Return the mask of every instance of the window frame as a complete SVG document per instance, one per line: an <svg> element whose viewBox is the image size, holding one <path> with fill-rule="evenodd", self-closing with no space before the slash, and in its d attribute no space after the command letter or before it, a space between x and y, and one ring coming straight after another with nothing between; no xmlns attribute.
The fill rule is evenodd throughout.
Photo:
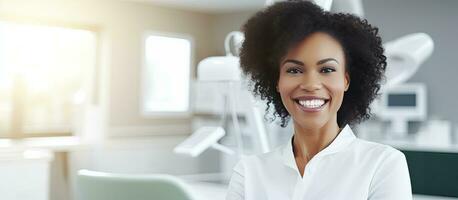
<svg viewBox="0 0 458 200"><path fill-rule="evenodd" d="M141 53L141 62L140 79L139 112L142 117L155 119L162 118L188 118L192 117L193 93L193 75L195 72L194 68L195 64L195 47L194 38L188 34L167 32L151 31L145 31L142 36L141 43L142 50ZM145 105L147 102L146 98L146 94L148 78L147 71L148 66L146 62L146 40L151 36L168 37L187 40L190 44L189 77L188 86L189 84L188 103L188 107L187 111L177 112L170 111L168 112L162 112L148 111L145 109Z"/></svg>

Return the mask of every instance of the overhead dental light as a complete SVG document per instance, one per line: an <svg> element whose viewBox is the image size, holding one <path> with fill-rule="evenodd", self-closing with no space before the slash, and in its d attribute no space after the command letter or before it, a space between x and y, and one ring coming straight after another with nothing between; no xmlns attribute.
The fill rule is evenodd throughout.
<svg viewBox="0 0 458 200"><path fill-rule="evenodd" d="M389 88L404 83L415 74L423 62L431 56L434 48L434 43L431 37L425 33L412 33L388 42L383 45L385 49L385 55L387 58L386 81L382 88ZM362 2L362 0L340 0L332 2L332 12L342 12L351 13L360 17L364 17L364 12Z"/></svg>
<svg viewBox="0 0 458 200"><path fill-rule="evenodd" d="M385 88L389 88L391 86L395 86L404 83L413 76L424 62L426 60L430 57L434 49L434 43L432 39L428 34L424 33L414 33L399 38L395 40L388 42L384 44L385 51L385 55L387 58L386 81Z"/></svg>

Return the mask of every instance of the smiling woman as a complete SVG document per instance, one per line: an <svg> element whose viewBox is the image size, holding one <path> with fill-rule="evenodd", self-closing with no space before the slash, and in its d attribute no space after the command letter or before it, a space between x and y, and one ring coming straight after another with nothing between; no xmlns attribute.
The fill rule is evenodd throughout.
<svg viewBox="0 0 458 200"><path fill-rule="evenodd" d="M386 65L386 58L383 54L382 42L377 29L366 21L349 14L335 14L327 12L308 1L289 1L276 3L251 17L243 27L245 39L241 49L240 60L243 72L251 78L254 93L267 101L267 106L274 106L274 117L280 117L282 128L292 119L294 132L290 142L268 153L243 157L235 167L229 188L227 199L368 199L372 200L381 199L407 200L412 198L409 174L405 156L399 151L389 146L357 139L350 127L370 117L370 104L378 94Z"/></svg>
<svg viewBox="0 0 458 200"><path fill-rule="evenodd" d="M342 103L344 92L349 88L349 76L345 69L345 59L343 50L340 44L331 36L325 33L318 32L309 36L292 49L288 53L280 68L277 90L286 109L298 126L294 128L310 129L317 127L322 127L326 123L336 123L336 114Z"/></svg>

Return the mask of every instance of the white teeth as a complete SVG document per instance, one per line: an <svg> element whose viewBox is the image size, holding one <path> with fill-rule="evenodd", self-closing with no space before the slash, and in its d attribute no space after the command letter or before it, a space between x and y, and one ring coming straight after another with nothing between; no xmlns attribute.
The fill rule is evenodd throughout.
<svg viewBox="0 0 458 200"><path fill-rule="evenodd" d="M314 99L312 100L300 100L299 103L303 106L309 108L317 108L322 106L323 104L324 106L325 101L321 99Z"/></svg>

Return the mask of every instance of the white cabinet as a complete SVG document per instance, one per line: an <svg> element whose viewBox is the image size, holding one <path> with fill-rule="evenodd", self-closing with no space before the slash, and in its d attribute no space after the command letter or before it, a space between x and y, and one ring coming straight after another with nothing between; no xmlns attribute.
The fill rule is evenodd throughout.
<svg viewBox="0 0 458 200"><path fill-rule="evenodd" d="M51 152L44 150L0 150L0 199L5 200L48 200L49 196L50 162L52 161L53 157Z"/></svg>

